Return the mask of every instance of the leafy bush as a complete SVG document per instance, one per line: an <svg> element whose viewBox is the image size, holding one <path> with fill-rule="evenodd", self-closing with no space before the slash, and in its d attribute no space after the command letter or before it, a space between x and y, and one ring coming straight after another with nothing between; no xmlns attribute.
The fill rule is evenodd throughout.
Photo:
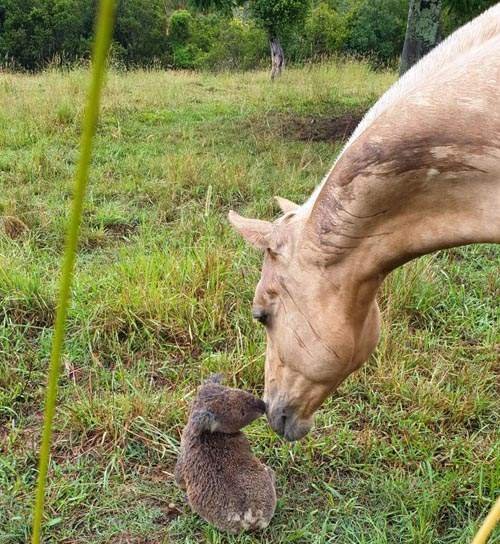
<svg viewBox="0 0 500 544"><path fill-rule="evenodd" d="M87 3L82 0L5 0L0 8L0 57L24 68L33 69L39 67L52 59L56 54L70 58L74 58L86 54L89 48L93 14Z"/></svg>
<svg viewBox="0 0 500 544"><path fill-rule="evenodd" d="M352 4L350 10L346 16L346 21L348 30L347 51L364 56L370 56L376 65L388 64L399 57L404 41L408 11L408 0L360 0Z"/></svg>
<svg viewBox="0 0 500 544"><path fill-rule="evenodd" d="M262 59L268 54L268 47L265 32L250 21L213 14L205 15L200 14L195 15L185 10L177 10L170 15L168 36L173 52L172 61L175 68L237 69L251 69L258 65Z"/></svg>
<svg viewBox="0 0 500 544"><path fill-rule="evenodd" d="M305 30L307 39L310 45L310 50L312 55L327 55L339 51L344 45L347 36L347 32L345 18L325 2L321 2L316 6L313 9L305 24Z"/></svg>
<svg viewBox="0 0 500 544"><path fill-rule="evenodd" d="M443 0L442 25L442 30L444 35L448 35L456 29L469 21L490 7L496 4L498 0Z"/></svg>
<svg viewBox="0 0 500 544"><path fill-rule="evenodd" d="M208 51L212 43L210 36L213 31L204 22L204 17L196 17L187 10L182 9L173 12L169 19L168 32L168 36L172 51L172 60L173 66L177 68L192 69L201 67Z"/></svg>
<svg viewBox="0 0 500 544"><path fill-rule="evenodd" d="M192 34L193 16L189 11L183 9L175 11L170 17L169 22L169 37L172 44L185 44Z"/></svg>
<svg viewBox="0 0 500 544"><path fill-rule="evenodd" d="M268 53L268 42L265 32L253 23L236 19L232 19L228 23L221 25L216 39L206 58L205 63L206 67L218 69L237 69L246 70L254 68L259 65L264 58L267 59Z"/></svg>
<svg viewBox="0 0 500 544"><path fill-rule="evenodd" d="M189 44L185 46L178 46L173 49L173 53L172 60L173 64L176 68L185 69L194 69L199 67L200 62L203 52L193 44Z"/></svg>
<svg viewBox="0 0 500 544"><path fill-rule="evenodd" d="M118 4L114 35L114 40L122 46L121 59L127 66L146 65L156 62L165 65L168 55L168 43L166 33L166 18L162 0L120 0Z"/></svg>
<svg viewBox="0 0 500 544"><path fill-rule="evenodd" d="M254 18L270 36L276 36L283 37L282 35L292 27L300 23L306 17L309 6L309 0L250 0L250 8Z"/></svg>
<svg viewBox="0 0 500 544"><path fill-rule="evenodd" d="M51 62L56 56L63 62L71 62L80 58L88 58L90 53L96 5L96 1L82 0L3 0L0 10L0 59L29 70L41 68ZM157 60L165 63L168 52L168 44L165 31L166 23L162 0L119 0L114 35L114 52L125 65L149 64Z"/></svg>

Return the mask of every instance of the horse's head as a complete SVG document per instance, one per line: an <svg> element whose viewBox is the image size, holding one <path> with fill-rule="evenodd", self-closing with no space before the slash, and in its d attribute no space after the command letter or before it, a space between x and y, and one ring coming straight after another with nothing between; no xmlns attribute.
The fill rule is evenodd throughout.
<svg viewBox="0 0 500 544"><path fill-rule="evenodd" d="M253 315L266 326L267 338L265 399L271 426L290 440L301 438L309 430L314 412L322 402L343 380L366 360L374 348L379 337L379 313L375 298L377 289L387 273L411 259L440 249L472 243L500 241L499 202L497 185L500 178L498 84L492 74L498 74L498 60L500 3L458 31L433 50L410 70L373 106L358 126L327 176L305 205L298 208L288 201L281 201L284 216L273 223L243 218L231 213L230 219L237 230L253 245L265 251L262 275L254 296Z"/></svg>
<svg viewBox="0 0 500 544"><path fill-rule="evenodd" d="M366 304L359 303L363 297L363 286L354 284L355 273L344 265L330 265L321 250L315 246L309 232L307 221L292 202L278 199L284 215L273 223L244 218L230 211L230 221L239 233L254 246L264 251L264 261L260 280L255 291L252 310L253 317L264 325L267 335L267 344L265 370L265 396L268 418L273 429L289 440L301 439L311 428L314 413L325 399L344 379L367 359L379 337L379 313L370 289Z"/></svg>

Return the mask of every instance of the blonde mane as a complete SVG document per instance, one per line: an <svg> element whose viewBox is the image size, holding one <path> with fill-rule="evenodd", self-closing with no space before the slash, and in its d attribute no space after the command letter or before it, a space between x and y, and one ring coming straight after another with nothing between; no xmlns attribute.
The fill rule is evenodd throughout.
<svg viewBox="0 0 500 544"><path fill-rule="evenodd" d="M380 115L428 80L432 75L437 73L445 66L470 50L482 45L500 34L500 2L470 22L462 27L452 34L409 70L394 84L390 87L366 114L355 130L335 161L332 167L308 199L297 211L299 216L309 215L320 192L341 156L363 132L375 122Z"/></svg>

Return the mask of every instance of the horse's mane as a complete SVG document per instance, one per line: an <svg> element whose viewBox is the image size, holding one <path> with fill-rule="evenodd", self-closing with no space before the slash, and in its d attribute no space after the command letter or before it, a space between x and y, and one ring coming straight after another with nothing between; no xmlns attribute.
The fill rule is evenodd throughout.
<svg viewBox="0 0 500 544"><path fill-rule="evenodd" d="M462 55L472 49L481 45L500 34L500 2L473 20L456 31L449 36L409 70L395 83L390 87L366 114L355 130L337 158L331 169L316 188L310 197L298 210L299 214L309 215L320 192L338 161L345 152L360 135L378 119L381 114L401 100L407 95L423 84L450 62L455 61Z"/></svg>

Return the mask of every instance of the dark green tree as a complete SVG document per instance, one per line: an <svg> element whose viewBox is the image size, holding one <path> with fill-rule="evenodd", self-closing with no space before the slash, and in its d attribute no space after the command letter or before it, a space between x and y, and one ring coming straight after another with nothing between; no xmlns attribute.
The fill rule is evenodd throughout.
<svg viewBox="0 0 500 544"><path fill-rule="evenodd" d="M442 29L443 34L447 35L454 31L457 28L463 25L471 20L490 7L496 4L498 0L443 0Z"/></svg>
<svg viewBox="0 0 500 544"><path fill-rule="evenodd" d="M273 79L281 74L285 64L285 57L281 42L284 35L295 27L305 19L310 4L309 0L250 0L249 5L252 14L258 24L266 31L269 41L271 53L271 79Z"/></svg>
<svg viewBox="0 0 500 544"><path fill-rule="evenodd" d="M310 6L310 0L250 0L246 3L250 13L257 24L265 30L270 44L272 69L271 74L272 79L281 74L285 64L285 56L281 42L284 36L304 21ZM192 0L193 4L200 9L215 9L227 13L230 8L239 5L245 4L244 0Z"/></svg>
<svg viewBox="0 0 500 544"><path fill-rule="evenodd" d="M40 68L57 58L61 62L73 61L82 57L87 57L89 53L95 12L95 1L77 0L3 0L0 6L0 56L4 62L8 62L20 67L31 70Z"/></svg>
<svg viewBox="0 0 500 544"><path fill-rule="evenodd" d="M89 56L96 10L97 0L0 0L0 62L6 62L30 70L42 68L55 59L65 63ZM120 0L118 4L114 37L114 50L126 65L148 64L155 59L164 59L167 52L166 21L163 0Z"/></svg>
<svg viewBox="0 0 500 544"><path fill-rule="evenodd" d="M350 52L362 56L368 56L376 67L391 63L399 57L403 45L408 9L408 0L352 0L348 6L344 5L344 13L348 36L346 49Z"/></svg>
<svg viewBox="0 0 500 544"><path fill-rule="evenodd" d="M313 8L306 21L305 28L307 38L310 44L310 49L313 56L327 55L341 50L347 37L347 32L344 17L323 1L313 7Z"/></svg>
<svg viewBox="0 0 500 544"><path fill-rule="evenodd" d="M91 48L94 20L96 8L96 1L74 0L53 0L53 9L51 17L53 45L54 49L60 57L62 62L70 62L76 59L84 58L89 56Z"/></svg>
<svg viewBox="0 0 500 544"><path fill-rule="evenodd" d="M405 40L401 57L399 74L402 75L435 46L439 38L440 21L442 6L442 0L410 0Z"/></svg>
<svg viewBox="0 0 500 544"><path fill-rule="evenodd" d="M426 54L440 41L442 35L449 34L459 27L471 20L485 10L495 4L497 0L410 0L406 33L405 40L401 57L400 70L400 76Z"/></svg>
<svg viewBox="0 0 500 544"><path fill-rule="evenodd" d="M9 62L31 69L35 68L54 53L54 45L52 35L51 4L47 1L39 1L27 0L23 2L16 0L4 0L0 9L0 54L4 61Z"/></svg>
<svg viewBox="0 0 500 544"><path fill-rule="evenodd" d="M231 16L233 8L240 4L244 3L244 0L189 0L188 4L193 8L200 11L205 14L215 11L227 16Z"/></svg>
<svg viewBox="0 0 500 544"><path fill-rule="evenodd" d="M120 0L118 3L113 40L118 46L120 59L129 66L149 64L155 61L163 63L167 52L167 40L166 31L167 27L166 16L162 0Z"/></svg>

